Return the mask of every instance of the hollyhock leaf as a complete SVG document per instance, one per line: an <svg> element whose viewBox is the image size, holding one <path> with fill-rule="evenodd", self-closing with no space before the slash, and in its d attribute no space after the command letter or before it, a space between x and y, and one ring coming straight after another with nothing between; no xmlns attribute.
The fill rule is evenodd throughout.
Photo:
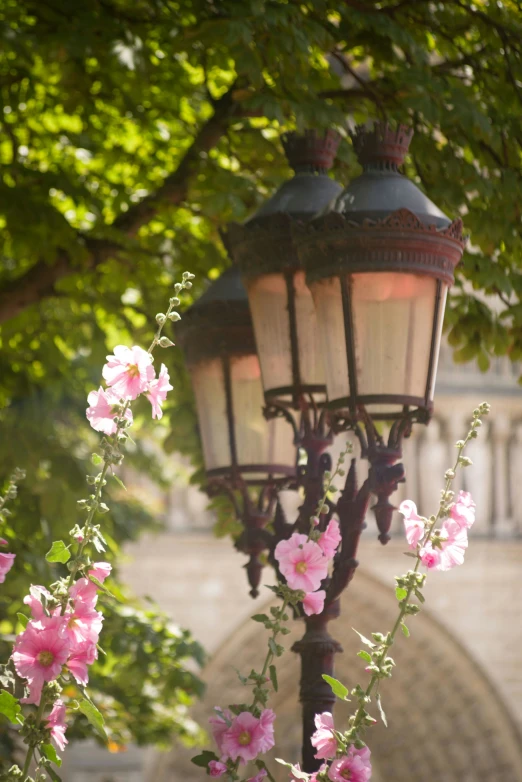
<svg viewBox="0 0 522 782"><path fill-rule="evenodd" d="M402 601L403 600L407 597L408 593L406 589L399 587L397 587L395 591L396 596L398 601Z"/></svg>
<svg viewBox="0 0 522 782"><path fill-rule="evenodd" d="M372 662L372 658L370 654L367 652L363 650L362 650L358 652L358 656L362 659L368 662Z"/></svg>
<svg viewBox="0 0 522 782"><path fill-rule="evenodd" d="M333 692L336 696L342 700L346 700L348 693L348 689L340 682L336 679L325 674L323 674L322 677L330 686Z"/></svg>
<svg viewBox="0 0 522 782"><path fill-rule="evenodd" d="M257 614L251 617L253 621L265 624L266 622L271 623L271 621L267 614Z"/></svg>
<svg viewBox="0 0 522 782"><path fill-rule="evenodd" d="M309 780L309 775L305 772L302 771L295 766L279 758L274 759L279 763L291 769L291 773L293 778L301 780Z"/></svg>
<svg viewBox="0 0 522 782"><path fill-rule="evenodd" d="M116 596L106 588L102 582L98 579L90 574L88 575L88 579L96 585L98 589L118 602L120 602Z"/></svg>
<svg viewBox="0 0 522 782"><path fill-rule="evenodd" d="M378 693L376 697L376 701L377 705L382 721L386 728L388 726L385 713L382 707L380 694Z"/></svg>
<svg viewBox="0 0 522 782"><path fill-rule="evenodd" d="M99 454L95 453L94 452L91 456L91 460L93 464L97 466L102 464L103 463L103 459Z"/></svg>
<svg viewBox="0 0 522 782"><path fill-rule="evenodd" d="M47 766L46 769L46 773L50 776L53 781L54 782L62 782L62 778L56 773L52 767Z"/></svg>
<svg viewBox="0 0 522 782"><path fill-rule="evenodd" d="M60 563L64 564L70 559L71 555L67 547L62 540L58 541L54 541L50 550L46 555L46 561L53 563Z"/></svg>
<svg viewBox="0 0 522 782"><path fill-rule="evenodd" d="M57 754L56 750L53 745L49 743L50 744L42 744L41 749L43 753L50 761L54 763L59 767L62 765L62 760Z"/></svg>
<svg viewBox="0 0 522 782"><path fill-rule="evenodd" d="M209 762L213 760L219 760L214 752L206 750L200 754L192 758L191 757L191 762L197 766L204 768L208 766Z"/></svg>
<svg viewBox="0 0 522 782"><path fill-rule="evenodd" d="M403 622L401 625L401 629L406 638L410 636L410 634L409 630L407 627Z"/></svg>
<svg viewBox="0 0 522 782"><path fill-rule="evenodd" d="M87 718L90 723L95 729L98 734L106 741L109 740L105 731L105 723L102 715L93 703L84 699L79 702L79 709Z"/></svg>
<svg viewBox="0 0 522 782"><path fill-rule="evenodd" d="M277 672L275 666L270 664L269 669L269 673L271 682L275 692L279 691L278 690Z"/></svg>
<svg viewBox="0 0 522 782"><path fill-rule="evenodd" d="M23 614L18 612L16 613L18 620L24 629L27 625L29 618Z"/></svg>
<svg viewBox="0 0 522 782"><path fill-rule="evenodd" d="M115 474L111 475L118 485L126 491L127 491L127 489L125 485L121 479Z"/></svg>
<svg viewBox="0 0 522 782"><path fill-rule="evenodd" d="M374 649L376 644L371 641L363 635L360 633L354 628L352 628L360 638L363 643L373 649L373 647Z"/></svg>
<svg viewBox="0 0 522 782"><path fill-rule="evenodd" d="M24 720L21 712L21 708L17 699L5 690L0 693L0 714L3 714L12 724L23 724Z"/></svg>

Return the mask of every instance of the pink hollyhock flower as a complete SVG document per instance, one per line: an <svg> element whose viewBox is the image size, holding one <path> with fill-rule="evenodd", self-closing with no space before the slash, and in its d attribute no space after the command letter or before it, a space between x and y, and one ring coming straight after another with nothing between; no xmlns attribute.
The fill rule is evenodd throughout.
<svg viewBox="0 0 522 782"><path fill-rule="evenodd" d="M427 542L420 552L421 560L424 565L430 569L441 571L447 571L456 566L463 564L465 552L468 546L467 527L461 527L459 523L450 518L444 521L441 531L441 548L434 548L431 542Z"/></svg>
<svg viewBox="0 0 522 782"><path fill-rule="evenodd" d="M471 528L475 520L475 508L476 506L469 492L460 491L454 503L451 507L450 514L452 520L458 523L460 527L467 529Z"/></svg>
<svg viewBox="0 0 522 782"><path fill-rule="evenodd" d="M422 564L429 569L439 569L441 553L441 550L433 547L430 541L429 541L420 549L419 554Z"/></svg>
<svg viewBox="0 0 522 782"><path fill-rule="evenodd" d="M103 367L102 374L108 385L119 398L135 399L146 390L148 385L154 378L154 370L150 354L139 346L127 347L122 345L115 347L113 355L107 356L107 364Z"/></svg>
<svg viewBox="0 0 522 782"><path fill-rule="evenodd" d="M337 750L337 741L333 733L334 725L332 713L324 712L315 716L314 721L317 729L311 737L311 742L317 751L315 755L316 759L329 759L335 757Z"/></svg>
<svg viewBox="0 0 522 782"><path fill-rule="evenodd" d="M86 577L81 577L75 581L69 590L69 594L76 607L80 603L87 607L93 608L97 601L98 594L96 585Z"/></svg>
<svg viewBox="0 0 522 782"><path fill-rule="evenodd" d="M28 680L31 692L30 698L39 698L44 683L56 679L60 673L63 665L67 659L70 649L70 643L65 630L65 621L63 617L44 617L37 622L30 621L24 631L17 636L12 657L17 672L19 676Z"/></svg>
<svg viewBox="0 0 522 782"><path fill-rule="evenodd" d="M333 519L329 522L327 529L320 536L318 540L318 544L327 559L332 559L336 552L338 546L342 539L339 524L337 520Z"/></svg>
<svg viewBox="0 0 522 782"><path fill-rule="evenodd" d="M88 683L88 666L92 664L97 658L97 651L96 644L89 641L86 641L75 646L67 662L67 667L77 682L85 687Z"/></svg>
<svg viewBox="0 0 522 782"><path fill-rule="evenodd" d="M8 541L6 539L2 538L0 538L0 545L5 546L9 545L8 544Z"/></svg>
<svg viewBox="0 0 522 782"><path fill-rule="evenodd" d="M247 782L262 782L263 779L267 776L267 772L266 769L261 768L259 771L256 775L248 779Z"/></svg>
<svg viewBox="0 0 522 782"><path fill-rule="evenodd" d="M93 576L99 581L103 583L109 576L112 570L112 565L108 563L104 562L97 562L93 563L93 567L88 571L89 575Z"/></svg>
<svg viewBox="0 0 522 782"><path fill-rule="evenodd" d="M64 704L61 700L57 700L54 704L53 708L46 721L46 725L50 730L51 734L51 738L55 744L61 751L65 751L65 746L69 741L65 738L66 724L66 709Z"/></svg>
<svg viewBox="0 0 522 782"><path fill-rule="evenodd" d="M425 528L424 521L417 513L417 509L415 503L410 500L404 500L399 507L399 511L404 517L404 522L407 541L410 548L415 549L425 533Z"/></svg>
<svg viewBox="0 0 522 782"><path fill-rule="evenodd" d="M212 777L219 777L223 775L227 770L227 766L223 763L215 760L211 760L208 765L209 771L209 775Z"/></svg>
<svg viewBox="0 0 522 782"><path fill-rule="evenodd" d="M345 782L349 779L349 782L368 782L372 774L371 764L367 763L360 755L353 753L334 760L331 765L328 771L328 775L332 782Z"/></svg>
<svg viewBox="0 0 522 782"><path fill-rule="evenodd" d="M307 592L314 592L319 588L322 580L327 576L328 568L328 561L317 543L308 540L306 535L295 533L287 540L282 541L275 547L275 556L278 561L280 570L285 577L290 588Z"/></svg>
<svg viewBox="0 0 522 782"><path fill-rule="evenodd" d="M232 724L223 735L222 746L224 755L233 760L239 759L241 763L245 763L256 758L258 754L266 752L274 746L274 735L273 722L276 714L270 709L264 709L259 719L249 712L242 712L233 720Z"/></svg>
<svg viewBox="0 0 522 782"><path fill-rule="evenodd" d="M166 399L168 391L173 390L173 386L171 385L168 370L162 363L158 378L152 381L149 385L146 395L152 406L152 417L156 419L161 419L163 414L162 409L162 404Z"/></svg>
<svg viewBox="0 0 522 782"><path fill-rule="evenodd" d="M223 755L223 736L230 726L234 717L231 711L227 709L223 710L217 707L215 710L215 715L209 718L212 734L218 748L219 753Z"/></svg>
<svg viewBox="0 0 522 782"><path fill-rule="evenodd" d="M13 565L16 555L11 553L0 553L0 583L3 583L7 574Z"/></svg>
<svg viewBox="0 0 522 782"><path fill-rule="evenodd" d="M29 606L34 620L38 620L45 616L46 616L42 600L42 597L49 599L53 597L45 587L37 585L31 585L30 590L30 594L25 597L23 603Z"/></svg>
<svg viewBox="0 0 522 782"><path fill-rule="evenodd" d="M303 601L303 609L306 615L320 614L323 611L326 594L325 590L319 590L315 592L307 593Z"/></svg>
<svg viewBox="0 0 522 782"><path fill-rule="evenodd" d="M119 413L119 405L120 399L110 390L105 390L100 386L99 391L91 391L87 398L89 406L86 411L86 416L90 423L92 428L107 435L113 435L117 430L117 426L114 419ZM132 410L126 409L123 417L132 423L133 419Z"/></svg>
<svg viewBox="0 0 522 782"><path fill-rule="evenodd" d="M69 609L64 615L67 621L66 626L66 631L70 639L72 649L86 642L97 644L102 627L103 621L103 615L99 612L92 608L90 604L77 601L73 610Z"/></svg>

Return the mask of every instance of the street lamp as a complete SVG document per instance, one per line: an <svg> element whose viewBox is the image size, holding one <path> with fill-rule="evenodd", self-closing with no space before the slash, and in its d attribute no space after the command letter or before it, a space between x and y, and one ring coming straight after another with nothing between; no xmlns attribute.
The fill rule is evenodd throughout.
<svg viewBox="0 0 522 782"><path fill-rule="evenodd" d="M322 677L333 672L333 659L340 646L327 632L328 621L339 614L339 597L357 569L356 550L372 494L380 542L388 542L393 509L388 499L405 476L401 458L402 438L409 436L414 421L428 423L431 413L446 294L463 249L461 220L451 221L399 170L413 133L403 125L396 130L381 122L371 130L358 130L352 139L364 172L343 191L326 175L339 141L335 134L290 134L282 138L287 156L296 173L245 225L229 225L223 239L245 282L255 332L265 400L265 416L274 422L284 418L292 425L295 446L307 450L307 468L297 471L297 484L304 488L304 501L294 524L286 523L279 505L271 532L262 537L272 562L275 545L294 531L306 532L322 493L324 472L331 466L326 450L336 432L353 430L361 445L361 455L369 461L368 477L358 489L354 458L338 503L329 502L319 530L323 530L334 512L339 518L342 540L330 577L324 584L326 596L323 614L305 618L306 635L292 647L302 656L300 698L303 705L303 769L309 773L320 767L310 743L316 713L332 710L335 697ZM390 425L387 441L383 437L379 421ZM204 392L196 390L200 408L205 403ZM236 422L236 429L249 426L247 419ZM194 377L195 387L206 379Z"/></svg>
<svg viewBox="0 0 522 782"><path fill-rule="evenodd" d="M257 596L262 567L259 555L268 546L264 527L272 520L278 489L296 475L296 458L292 432L282 419L266 420L263 415L263 391L247 297L237 268L230 268L216 281L184 315L177 327L177 336L183 349L194 389L207 479L207 490L210 495L226 494L232 502L238 519L242 521L244 532L236 543L238 549L251 556L246 566L252 596Z"/></svg>

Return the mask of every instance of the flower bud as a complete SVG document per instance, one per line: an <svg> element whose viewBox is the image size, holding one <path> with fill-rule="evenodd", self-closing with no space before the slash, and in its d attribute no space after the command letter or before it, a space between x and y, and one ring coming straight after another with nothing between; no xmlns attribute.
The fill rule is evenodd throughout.
<svg viewBox="0 0 522 782"><path fill-rule="evenodd" d="M163 313L158 313L157 315L156 313L155 319L158 324L162 325L165 323L166 319L166 315Z"/></svg>
<svg viewBox="0 0 522 782"><path fill-rule="evenodd" d="M159 343L160 347L165 348L172 346L174 346L175 343L174 343L169 339L165 336L162 336L159 341Z"/></svg>
<svg viewBox="0 0 522 782"><path fill-rule="evenodd" d="M170 305L173 306L179 306L180 304L180 299L177 297L171 297L169 301Z"/></svg>
<svg viewBox="0 0 522 782"><path fill-rule="evenodd" d="M175 311L174 311L169 314L169 319L174 322L181 320L181 317L179 313Z"/></svg>
<svg viewBox="0 0 522 782"><path fill-rule="evenodd" d="M192 283L190 281L186 281L184 284L184 287L187 289L191 289L192 287Z"/></svg>
<svg viewBox="0 0 522 782"><path fill-rule="evenodd" d="M183 287L181 283L177 283L174 285L174 289L176 293L178 293L182 290L182 286Z"/></svg>
<svg viewBox="0 0 522 782"><path fill-rule="evenodd" d="M445 474L445 479L448 480L455 478L455 471L452 469L448 469Z"/></svg>

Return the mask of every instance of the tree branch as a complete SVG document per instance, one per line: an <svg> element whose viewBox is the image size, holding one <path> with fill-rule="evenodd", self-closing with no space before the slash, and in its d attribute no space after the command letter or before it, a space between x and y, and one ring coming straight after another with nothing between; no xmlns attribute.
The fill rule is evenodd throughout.
<svg viewBox="0 0 522 782"><path fill-rule="evenodd" d="M191 179L199 163L201 152L207 152L217 144L225 130L227 119L234 115L233 85L228 92L215 102L213 115L200 129L175 171L166 178L162 186L154 193L147 196L115 220L111 227L130 237L135 236L141 227L154 217L161 203L181 204L186 197ZM86 245L88 259L86 264L82 265L75 263L66 251L58 250L55 262L50 264L40 260L22 276L2 286L0 290L0 324L14 317L28 307L54 294L56 284L62 279L83 269L91 270L120 249L117 243L87 238Z"/></svg>

